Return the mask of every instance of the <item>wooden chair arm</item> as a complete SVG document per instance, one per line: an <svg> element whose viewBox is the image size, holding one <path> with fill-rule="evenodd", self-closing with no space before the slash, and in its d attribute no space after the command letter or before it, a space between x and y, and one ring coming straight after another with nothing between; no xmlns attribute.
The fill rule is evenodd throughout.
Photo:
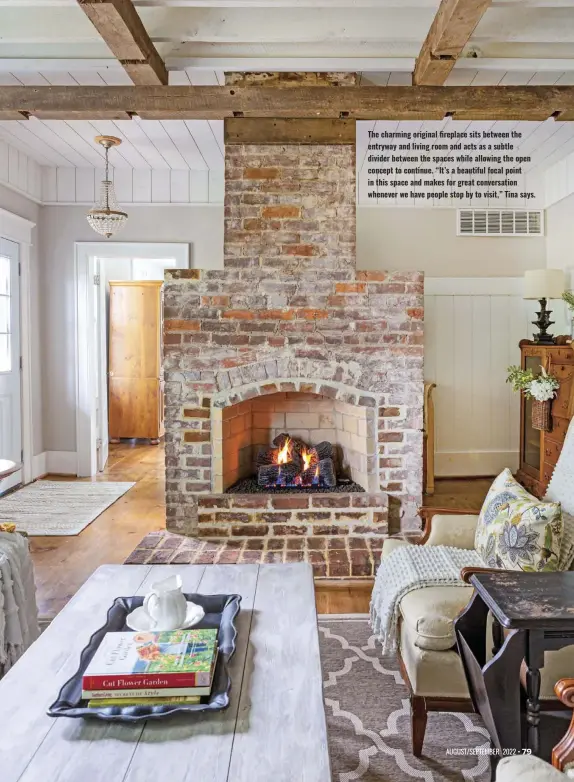
<svg viewBox="0 0 574 782"><path fill-rule="evenodd" d="M461 569L460 576L465 583L470 584L470 580L471 576L476 574L493 573L499 573L503 570L494 568L482 567L474 567L465 567Z"/></svg>
<svg viewBox="0 0 574 782"><path fill-rule="evenodd" d="M574 762L574 713L567 731L563 738L554 748L552 752L552 765L560 771L564 771L565 766ZM554 690L557 696L564 705L570 708L574 708L574 678L565 678L558 681L555 686Z"/></svg>
<svg viewBox="0 0 574 782"><path fill-rule="evenodd" d="M432 518L435 515L479 515L480 509L443 508L439 507L423 506L418 508L417 513L422 519Z"/></svg>
<svg viewBox="0 0 574 782"><path fill-rule="evenodd" d="M574 678L563 678L556 683L554 690L556 695L565 706L574 709Z"/></svg>

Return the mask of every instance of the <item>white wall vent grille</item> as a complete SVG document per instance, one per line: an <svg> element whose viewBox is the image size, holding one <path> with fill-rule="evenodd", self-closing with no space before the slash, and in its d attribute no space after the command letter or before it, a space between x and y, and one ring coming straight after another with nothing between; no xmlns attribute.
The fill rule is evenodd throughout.
<svg viewBox="0 0 574 782"><path fill-rule="evenodd" d="M544 232L543 212L539 210L496 210L462 209L458 211L457 236L542 236Z"/></svg>

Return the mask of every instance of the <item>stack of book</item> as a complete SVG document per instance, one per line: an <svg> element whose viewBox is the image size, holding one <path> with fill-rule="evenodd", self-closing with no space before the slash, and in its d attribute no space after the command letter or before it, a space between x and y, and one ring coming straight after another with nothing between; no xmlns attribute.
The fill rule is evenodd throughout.
<svg viewBox="0 0 574 782"><path fill-rule="evenodd" d="M193 704L210 695L217 657L217 629L190 629L158 632L111 632L106 634L84 673L82 683L82 698L88 701L88 707L181 704Z"/></svg>

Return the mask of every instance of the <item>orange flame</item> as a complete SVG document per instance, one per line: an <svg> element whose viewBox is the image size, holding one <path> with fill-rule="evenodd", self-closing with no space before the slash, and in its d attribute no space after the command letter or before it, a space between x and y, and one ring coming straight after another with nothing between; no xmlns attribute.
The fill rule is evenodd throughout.
<svg viewBox="0 0 574 782"><path fill-rule="evenodd" d="M279 450L277 458L277 464L285 464L289 461L290 453L290 445L291 441L290 438L287 438L283 447Z"/></svg>
<svg viewBox="0 0 574 782"><path fill-rule="evenodd" d="M303 460L304 464L303 470L305 471L310 467L312 458L312 455L310 451L304 450L301 455L302 455Z"/></svg>

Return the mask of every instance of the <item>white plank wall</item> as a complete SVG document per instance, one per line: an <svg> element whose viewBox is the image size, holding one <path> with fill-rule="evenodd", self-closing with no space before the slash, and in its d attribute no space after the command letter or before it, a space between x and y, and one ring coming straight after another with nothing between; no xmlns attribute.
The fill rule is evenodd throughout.
<svg viewBox="0 0 574 782"><path fill-rule="evenodd" d="M574 192L574 151L563 159L550 165L544 172L545 200L546 209Z"/></svg>
<svg viewBox="0 0 574 782"><path fill-rule="evenodd" d="M507 466L514 469L518 466L519 428L519 398L505 382L507 367L520 361L519 341L532 336L535 302L525 302L521 296L522 278L498 278L466 279L428 278L425 282L425 380L434 382L438 385L434 392L436 423L436 475L445 476L494 475ZM562 319L556 316L557 326Z"/></svg>
<svg viewBox="0 0 574 782"><path fill-rule="evenodd" d="M136 169L122 167L111 171L119 204L190 204L223 203L224 191L224 172L219 170L159 169ZM104 178L104 169L62 167L47 167L43 169L42 198L44 204L77 204L92 205L99 194L100 181Z"/></svg>
<svg viewBox="0 0 574 782"><path fill-rule="evenodd" d="M37 161L33 160L22 151L0 139L0 184L6 186L35 201L40 202L42 195L42 167Z"/></svg>

